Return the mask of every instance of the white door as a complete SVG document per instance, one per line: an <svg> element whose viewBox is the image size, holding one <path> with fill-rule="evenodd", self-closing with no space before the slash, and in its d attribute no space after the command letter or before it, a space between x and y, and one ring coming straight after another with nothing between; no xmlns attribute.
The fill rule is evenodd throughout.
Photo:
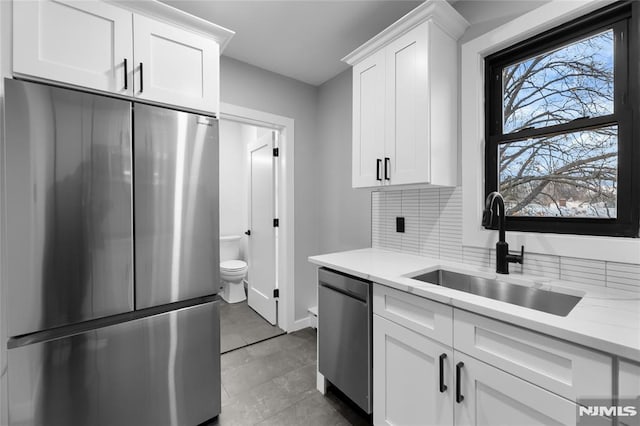
<svg viewBox="0 0 640 426"><path fill-rule="evenodd" d="M135 97L216 113L219 109L219 95L217 83L219 79L219 46L214 40L138 15L134 15Z"/></svg>
<svg viewBox="0 0 640 426"><path fill-rule="evenodd" d="M577 411L575 403L489 365L456 351L454 355L456 380L459 371L460 388L459 393L461 398L456 398L455 409L455 426L468 425L486 426L541 425L568 425L575 426L577 421ZM458 392L457 386L454 392Z"/></svg>
<svg viewBox="0 0 640 426"><path fill-rule="evenodd" d="M43 1L13 1L13 72L124 95L132 95L132 13L104 2L92 1L41 0Z"/></svg>
<svg viewBox="0 0 640 426"><path fill-rule="evenodd" d="M385 150L390 168L387 173L390 179L384 183L395 184L405 184L429 182L429 165L428 156L429 152L428 129L429 106L428 44L428 23L423 23L392 42L385 48L386 56L386 107Z"/></svg>
<svg viewBox="0 0 640 426"><path fill-rule="evenodd" d="M273 131L260 138L253 144L249 146L250 165L249 194L250 201L249 216L249 242L248 305L272 324L276 324L276 301L272 294L276 286L276 246L277 228L273 225L276 217L274 163L277 158L272 154L277 134Z"/></svg>
<svg viewBox="0 0 640 426"><path fill-rule="evenodd" d="M408 426L429 425L453 425L453 394L455 390L452 371L453 365L453 352L450 348L379 316L373 315L373 371L374 425L404 425Z"/></svg>
<svg viewBox="0 0 640 426"><path fill-rule="evenodd" d="M384 79L385 71L384 63L385 59L384 51L380 51L363 60L353 67L353 108L352 187L369 187L381 185L383 177L384 143L384 107L385 97Z"/></svg>

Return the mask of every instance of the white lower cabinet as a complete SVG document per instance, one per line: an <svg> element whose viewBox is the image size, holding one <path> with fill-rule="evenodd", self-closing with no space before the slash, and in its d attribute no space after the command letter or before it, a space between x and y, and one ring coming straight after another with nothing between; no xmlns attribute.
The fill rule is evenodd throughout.
<svg viewBox="0 0 640 426"><path fill-rule="evenodd" d="M456 400L455 407L455 425L484 425L488 426L539 425L576 425L577 411L575 403L532 384L515 376L504 372L492 366L459 352L455 351L454 356L456 375L455 379L460 381L460 387L454 390Z"/></svg>
<svg viewBox="0 0 640 426"><path fill-rule="evenodd" d="M618 378L619 388L618 394L620 398L633 399L640 398L640 364L637 364L621 360L619 363L619 374Z"/></svg>
<svg viewBox="0 0 640 426"><path fill-rule="evenodd" d="M611 419L592 417L580 420L576 400L586 396L610 401L612 397L612 357L560 340L380 285L374 283L373 328L373 416L375 425L439 425L527 426L532 425L612 425ZM637 375L633 365L621 365L621 388L635 394Z"/></svg>
<svg viewBox="0 0 640 426"><path fill-rule="evenodd" d="M453 394L454 390L452 369L453 355L451 348L438 343L415 332L374 314L373 319L373 351L374 373L373 377L374 425L449 425L453 423Z"/></svg>

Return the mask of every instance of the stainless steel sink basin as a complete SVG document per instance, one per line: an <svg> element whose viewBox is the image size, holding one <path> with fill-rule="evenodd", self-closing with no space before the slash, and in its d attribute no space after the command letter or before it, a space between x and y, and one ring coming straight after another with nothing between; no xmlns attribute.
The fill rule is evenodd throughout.
<svg viewBox="0 0 640 426"><path fill-rule="evenodd" d="M489 279L443 270L436 270L431 272L416 276L411 278L421 281L485 297L560 316L566 316L582 298L581 297L509 283L493 279Z"/></svg>

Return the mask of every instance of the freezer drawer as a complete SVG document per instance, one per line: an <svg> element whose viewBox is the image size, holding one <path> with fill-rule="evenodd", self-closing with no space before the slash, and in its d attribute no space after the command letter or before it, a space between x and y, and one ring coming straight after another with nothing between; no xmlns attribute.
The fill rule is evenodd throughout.
<svg viewBox="0 0 640 426"><path fill-rule="evenodd" d="M33 83L5 79L5 102L6 130L4 163L6 238L10 245L6 255L8 335L14 336L133 310L133 283L132 200L131 105L126 101Z"/></svg>
<svg viewBox="0 0 640 426"><path fill-rule="evenodd" d="M219 288L218 149L218 122L213 118L146 105L134 104L135 130L134 164L135 172L134 205L135 209L136 309L144 308L217 293Z"/></svg>
<svg viewBox="0 0 640 426"><path fill-rule="evenodd" d="M219 414L221 401L219 327L219 302L215 301L107 327L67 337L19 347L8 350L9 425L121 426L148 425L195 426Z"/></svg>
<svg viewBox="0 0 640 426"><path fill-rule="evenodd" d="M371 391L372 387L372 324L371 283L321 268L319 272L318 303L318 324L319 372L367 413L372 413Z"/></svg>

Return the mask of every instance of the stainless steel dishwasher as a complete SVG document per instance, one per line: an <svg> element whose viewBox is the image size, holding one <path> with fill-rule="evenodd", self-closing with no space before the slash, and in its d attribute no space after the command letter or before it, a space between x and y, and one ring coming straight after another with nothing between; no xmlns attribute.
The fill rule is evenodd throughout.
<svg viewBox="0 0 640 426"><path fill-rule="evenodd" d="M319 268L318 330L319 348L319 372L330 382L367 413L372 414L372 283L349 275L323 268Z"/></svg>

